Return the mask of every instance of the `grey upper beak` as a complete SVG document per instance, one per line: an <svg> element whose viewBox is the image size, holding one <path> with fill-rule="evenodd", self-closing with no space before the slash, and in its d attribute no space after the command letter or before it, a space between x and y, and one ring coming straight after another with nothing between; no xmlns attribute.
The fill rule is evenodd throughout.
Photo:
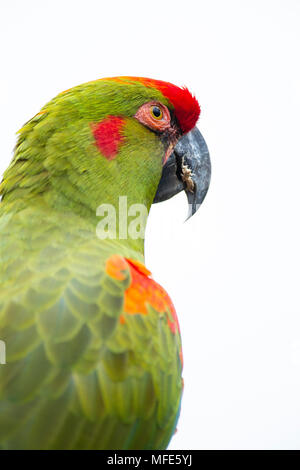
<svg viewBox="0 0 300 470"><path fill-rule="evenodd" d="M192 131L182 137L178 142L172 154L164 165L162 174L153 203L161 202L170 198L184 189L188 199L189 206L188 219L197 211L204 199L209 188L211 173L211 165L209 153L206 143L199 130L195 127Z"/></svg>

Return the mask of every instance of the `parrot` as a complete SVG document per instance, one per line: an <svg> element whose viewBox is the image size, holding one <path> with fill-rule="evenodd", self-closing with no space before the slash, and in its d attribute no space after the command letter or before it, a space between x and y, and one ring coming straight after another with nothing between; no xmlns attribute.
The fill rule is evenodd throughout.
<svg viewBox="0 0 300 470"><path fill-rule="evenodd" d="M162 450L167 448L177 426L183 390L183 357L179 324L175 308L165 289L155 281L145 265L143 232L152 203L162 202L184 190L187 196L190 218L202 204L209 186L211 167L207 144L196 126L201 108L196 98L187 88L151 78L122 76L95 80L66 90L47 103L19 132L12 160L3 177L0 188L0 339L5 346L6 361L0 365L0 449ZM124 231L124 218L135 215L139 207L143 207L129 236ZM125 197L128 210L125 215L120 200Z"/></svg>

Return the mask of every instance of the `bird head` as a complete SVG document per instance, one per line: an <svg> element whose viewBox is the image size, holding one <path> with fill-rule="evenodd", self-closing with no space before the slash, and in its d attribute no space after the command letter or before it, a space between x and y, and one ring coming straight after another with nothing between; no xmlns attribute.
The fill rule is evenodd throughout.
<svg viewBox="0 0 300 470"><path fill-rule="evenodd" d="M82 216L95 215L98 205L104 202L117 206L117 195L128 195L128 204L143 203L149 210L152 203L166 200L184 189L188 197L191 215L196 212L208 189L210 176L210 163L208 151L203 138L195 126L200 115L200 107L197 100L188 90L163 81L137 77L116 77L97 80L64 91L51 101L21 129L13 160L5 175L0 189L4 200L25 201L33 197L41 197L55 209L66 211L70 209Z"/></svg>

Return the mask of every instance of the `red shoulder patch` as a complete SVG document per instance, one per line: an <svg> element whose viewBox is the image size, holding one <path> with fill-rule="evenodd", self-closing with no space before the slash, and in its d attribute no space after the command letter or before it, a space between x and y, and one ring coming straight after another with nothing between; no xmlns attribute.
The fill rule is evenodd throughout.
<svg viewBox="0 0 300 470"><path fill-rule="evenodd" d="M174 306L170 298L164 289L156 282L151 278L151 274L142 263L131 259L125 258L119 255L113 255L106 261L106 273L115 279L124 280L124 271L125 266L130 269L131 281L130 286L125 290L124 309L125 313L130 314L137 314L148 315L148 305L152 306L158 313L166 313L168 325L174 335L179 329L178 320ZM120 319L122 324L126 321L123 315Z"/></svg>
<svg viewBox="0 0 300 470"><path fill-rule="evenodd" d="M125 274L128 268L128 264L122 256L116 254L109 257L106 262L105 268L106 274L107 274L112 278L118 280L123 280L126 278L126 274Z"/></svg>
<svg viewBox="0 0 300 470"><path fill-rule="evenodd" d="M92 130L95 140L96 145L105 158L109 160L114 159L117 155L120 145L124 139L121 132L125 122L122 117L114 116L109 116L96 124L92 124Z"/></svg>
<svg viewBox="0 0 300 470"><path fill-rule="evenodd" d="M143 264L131 259L125 258L129 266L131 277L131 284L125 293L125 300L124 309L126 313L133 314L147 314L147 305L152 306L157 312L162 313L169 311L171 315L167 317L168 324L172 332L174 333L179 330L178 320L174 306L170 298L164 289L150 277L151 273L147 270Z"/></svg>

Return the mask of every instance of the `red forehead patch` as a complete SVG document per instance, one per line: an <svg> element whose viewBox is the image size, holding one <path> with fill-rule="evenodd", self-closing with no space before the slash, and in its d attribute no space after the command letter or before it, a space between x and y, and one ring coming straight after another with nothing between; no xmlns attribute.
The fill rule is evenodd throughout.
<svg viewBox="0 0 300 470"><path fill-rule="evenodd" d="M114 159L117 155L119 147L123 140L123 135L120 133L124 125L124 119L120 117L116 116L109 116L98 123L92 125L92 130L95 140L96 145L104 157L110 160Z"/></svg>
<svg viewBox="0 0 300 470"><path fill-rule="evenodd" d="M179 87L171 83L153 79L141 77L122 77L116 77L111 80L117 80L124 81L128 80L138 82L148 87L157 89L166 97L173 106L175 115L183 133L187 133L194 128L198 120L200 113L200 106L197 100L186 87Z"/></svg>

